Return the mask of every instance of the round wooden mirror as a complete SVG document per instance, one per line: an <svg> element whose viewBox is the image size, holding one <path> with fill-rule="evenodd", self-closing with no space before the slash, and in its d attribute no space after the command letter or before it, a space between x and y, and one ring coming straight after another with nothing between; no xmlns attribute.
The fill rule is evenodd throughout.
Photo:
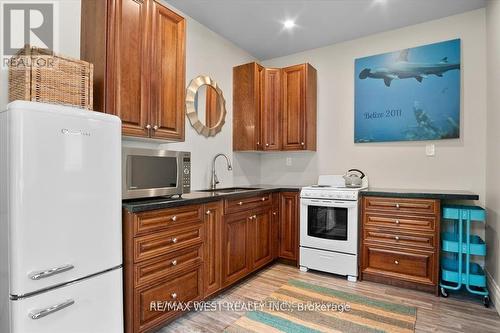
<svg viewBox="0 0 500 333"><path fill-rule="evenodd" d="M193 128L200 134L206 137L214 136L220 132L225 122L225 117L227 112L225 106L225 100L222 91L214 80L207 76L200 75L192 80L187 88L186 97L186 114Z"/></svg>

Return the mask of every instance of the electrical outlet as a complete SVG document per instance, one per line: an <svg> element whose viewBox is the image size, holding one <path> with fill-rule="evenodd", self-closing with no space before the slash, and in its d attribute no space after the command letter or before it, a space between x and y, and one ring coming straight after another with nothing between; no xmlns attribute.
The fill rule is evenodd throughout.
<svg viewBox="0 0 500 333"><path fill-rule="evenodd" d="M430 157L434 157L435 155L435 145L433 144L427 144L426 146L425 153L426 151L426 156Z"/></svg>
<svg viewBox="0 0 500 333"><path fill-rule="evenodd" d="M286 160L286 166L292 166L292 159L291 157L287 157Z"/></svg>

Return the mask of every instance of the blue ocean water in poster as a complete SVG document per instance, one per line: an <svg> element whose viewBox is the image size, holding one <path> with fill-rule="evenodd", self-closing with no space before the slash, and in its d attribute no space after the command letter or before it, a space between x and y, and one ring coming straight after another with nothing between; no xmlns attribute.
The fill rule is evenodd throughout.
<svg viewBox="0 0 500 333"><path fill-rule="evenodd" d="M460 39L458 39L362 58L355 60L355 143L372 142L434 140L460 138L460 89L461 85L460 54Z"/></svg>

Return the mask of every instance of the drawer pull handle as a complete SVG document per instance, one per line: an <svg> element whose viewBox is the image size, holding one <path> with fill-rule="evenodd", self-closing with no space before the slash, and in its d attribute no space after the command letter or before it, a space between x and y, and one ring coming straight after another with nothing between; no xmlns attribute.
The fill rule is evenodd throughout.
<svg viewBox="0 0 500 333"><path fill-rule="evenodd" d="M397 241L401 238L399 236L395 236L395 240Z"/></svg>
<svg viewBox="0 0 500 333"><path fill-rule="evenodd" d="M400 204L398 203L396 203L396 208L399 209L400 209Z"/></svg>
<svg viewBox="0 0 500 333"><path fill-rule="evenodd" d="M276 216L277 214L277 212L273 212L273 215Z"/></svg>
<svg viewBox="0 0 500 333"><path fill-rule="evenodd" d="M269 147L269 143L266 143L265 146L268 147Z"/></svg>
<svg viewBox="0 0 500 333"><path fill-rule="evenodd" d="M266 198L264 197L260 200L265 201L266 201Z"/></svg>
<svg viewBox="0 0 500 333"><path fill-rule="evenodd" d="M399 265L399 261L397 260L396 260L393 262L397 265Z"/></svg>
<svg viewBox="0 0 500 333"><path fill-rule="evenodd" d="M177 220L177 216L172 216L171 220L175 222Z"/></svg>
<svg viewBox="0 0 500 333"><path fill-rule="evenodd" d="M173 244L177 243L177 238L172 238L171 242L172 240L172 243L175 243Z"/></svg>
<svg viewBox="0 0 500 333"><path fill-rule="evenodd" d="M208 209L206 212L206 215L210 215L211 213L210 209L209 211Z"/></svg>
<svg viewBox="0 0 500 333"><path fill-rule="evenodd" d="M255 219L258 217L255 215L252 216L254 220Z"/></svg>
<svg viewBox="0 0 500 333"><path fill-rule="evenodd" d="M241 205L239 206L243 205L243 202L239 201L241 202L238 202L238 205Z"/></svg>
<svg viewBox="0 0 500 333"><path fill-rule="evenodd" d="M175 292L171 294L172 299L177 299L177 295Z"/></svg>
<svg viewBox="0 0 500 333"><path fill-rule="evenodd" d="M174 260L171 262L172 266L176 266L177 264L177 260Z"/></svg>
<svg viewBox="0 0 500 333"><path fill-rule="evenodd" d="M399 220L395 220L396 225L397 224L400 224L400 221Z"/></svg>
<svg viewBox="0 0 500 333"><path fill-rule="evenodd" d="M253 216L249 216L249 219L252 220L253 218Z"/></svg>

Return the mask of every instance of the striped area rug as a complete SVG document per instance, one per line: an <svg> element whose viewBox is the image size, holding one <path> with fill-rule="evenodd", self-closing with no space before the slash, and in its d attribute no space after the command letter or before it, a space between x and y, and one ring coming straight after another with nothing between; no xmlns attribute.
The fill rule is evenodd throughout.
<svg viewBox="0 0 500 333"><path fill-rule="evenodd" d="M228 333L245 333L250 332L267 333L282 332L297 333L342 332L356 333L367 332L414 332L416 317L416 308L366 297L359 295L319 286L296 280L291 280L265 300L265 304L274 304L274 306L264 306L256 310L248 312L224 331ZM336 311L329 309L314 310L311 306L304 311L304 307L296 306L300 303L313 306L317 304L330 305L335 304L339 305L343 304L351 307L346 311ZM278 308L276 304L284 305Z"/></svg>

